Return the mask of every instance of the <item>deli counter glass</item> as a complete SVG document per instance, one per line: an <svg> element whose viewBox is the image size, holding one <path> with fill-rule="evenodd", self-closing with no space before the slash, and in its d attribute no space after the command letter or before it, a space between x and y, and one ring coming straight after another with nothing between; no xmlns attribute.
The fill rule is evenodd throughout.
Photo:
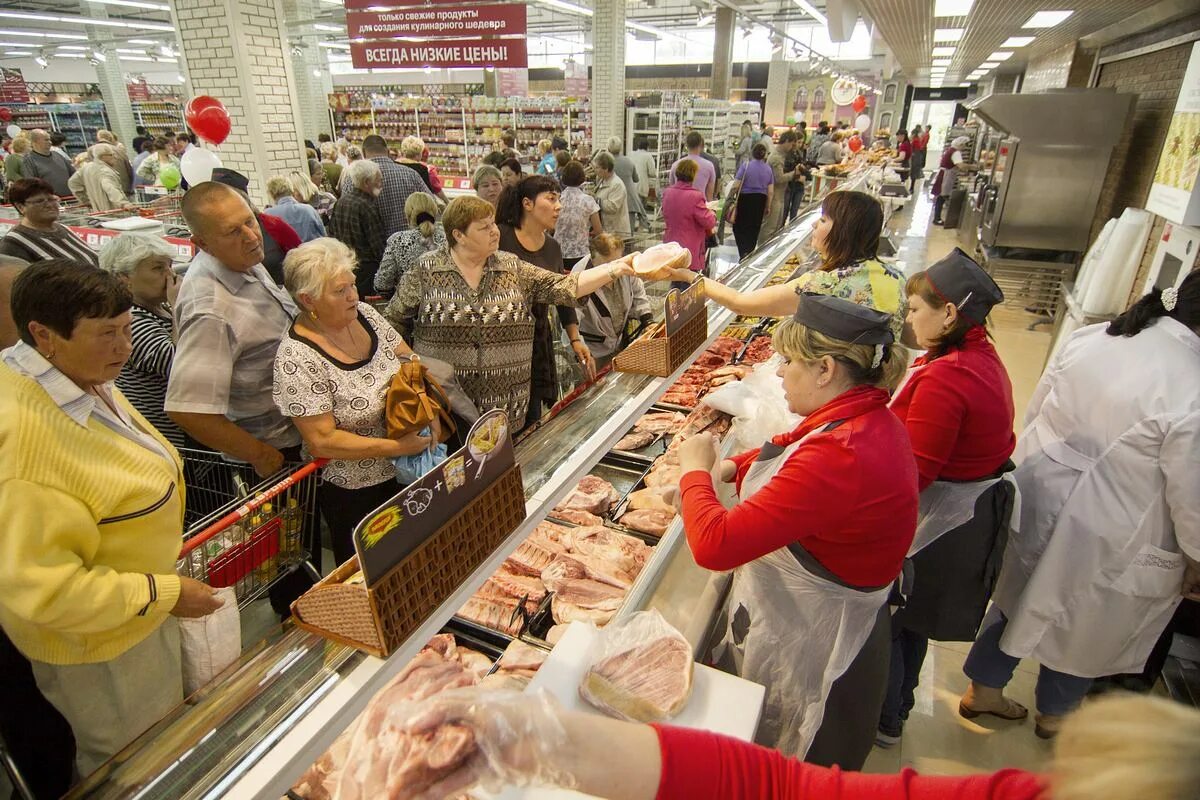
<svg viewBox="0 0 1200 800"><path fill-rule="evenodd" d="M364 709L372 697L420 651L557 504L735 317L733 312L709 303L708 338L674 374L665 378L622 372L611 372L548 420L515 449L525 487L527 518L483 564L387 659L375 658L286 624L246 652L238 662L75 789L69 798L281 798ZM655 607L688 638L697 654L702 650L729 576L696 567L686 542L678 515L631 588L619 616ZM765 285L807 241L820 210L814 201L778 234L723 277L723 282L742 291ZM861 186L861 175L842 184L844 189Z"/></svg>

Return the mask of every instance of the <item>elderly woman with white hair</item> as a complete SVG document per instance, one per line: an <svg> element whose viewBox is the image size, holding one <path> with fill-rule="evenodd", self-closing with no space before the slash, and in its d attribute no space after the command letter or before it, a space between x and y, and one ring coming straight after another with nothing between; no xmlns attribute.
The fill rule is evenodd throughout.
<svg viewBox="0 0 1200 800"><path fill-rule="evenodd" d="M116 209L133 209L124 189L123 160L117 148L108 144L94 144L88 151L91 159L83 164L68 180L68 185L74 195L84 204L98 212L109 211Z"/></svg>
<svg viewBox="0 0 1200 800"><path fill-rule="evenodd" d="M393 376L412 352L392 326L368 304L360 302L356 286L354 253L344 244L332 238L320 238L290 251L284 262L284 285L301 310L279 346L274 365L273 398L282 415L291 418L311 456L331 459L322 469L322 480L318 489L322 514L330 530L334 555L339 564L354 555L353 530L360 520L399 491L393 458L417 454L434 444L433 438L412 433L400 439L388 439L385 418L386 393Z"/></svg>
<svg viewBox="0 0 1200 800"><path fill-rule="evenodd" d="M167 415L164 409L167 387L175 353L175 334L172 315L172 307L180 283L171 266L176 249L160 237L150 234L126 232L110 241L99 254L100 268L120 276L132 294L132 353L116 380L117 385L133 407L176 447L187 446L186 435Z"/></svg>
<svg viewBox="0 0 1200 800"><path fill-rule="evenodd" d="M639 221L645 222L648 230L648 222L640 196L634 184L639 182L638 168L631 158L622 154L622 140L618 137L614 136L609 138L606 149L614 158L614 172L624 185L627 196L628 212L631 230L637 230Z"/></svg>
<svg viewBox="0 0 1200 800"><path fill-rule="evenodd" d="M326 236L325 226L317 210L306 203L299 202L296 196L292 177L277 174L267 180L266 190L274 203L262 212L283 220L295 230L302 243Z"/></svg>
<svg viewBox="0 0 1200 800"><path fill-rule="evenodd" d="M425 142L417 136L408 136L401 141L399 163L416 171L432 194L436 196L444 203L449 201L444 192L444 184L431 167L422 161L427 150Z"/></svg>

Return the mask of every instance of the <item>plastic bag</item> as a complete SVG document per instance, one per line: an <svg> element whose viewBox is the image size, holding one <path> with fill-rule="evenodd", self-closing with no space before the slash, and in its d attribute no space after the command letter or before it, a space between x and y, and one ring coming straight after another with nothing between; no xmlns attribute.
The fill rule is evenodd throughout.
<svg viewBox="0 0 1200 800"><path fill-rule="evenodd" d="M646 723L666 720L674 717L687 705L692 689L694 665L691 644L655 610L636 613L623 620L611 622L597 635L588 659L591 664L580 683L579 694L587 702L607 715L626 720Z"/></svg>
<svg viewBox="0 0 1200 800"><path fill-rule="evenodd" d="M444 461L447 455L447 448L445 444L441 443L413 455L396 457L392 460L396 470L396 481L403 486L407 486L439 465ZM431 429L427 427L418 432L420 436L431 436Z"/></svg>
<svg viewBox="0 0 1200 800"><path fill-rule="evenodd" d="M207 684L217 675L237 660L241 654L240 614L235 591L232 586L215 590L216 596L224 600L224 605L204 617L179 619L182 656L182 665L185 696L189 696Z"/></svg>
<svg viewBox="0 0 1200 800"><path fill-rule="evenodd" d="M734 417L732 429L738 451L758 448L773 437L792 430L803 420L788 409L782 385L782 379L777 376L778 362L776 356L754 366L753 371L742 380L730 382L710 392L701 399L702 404L729 414Z"/></svg>

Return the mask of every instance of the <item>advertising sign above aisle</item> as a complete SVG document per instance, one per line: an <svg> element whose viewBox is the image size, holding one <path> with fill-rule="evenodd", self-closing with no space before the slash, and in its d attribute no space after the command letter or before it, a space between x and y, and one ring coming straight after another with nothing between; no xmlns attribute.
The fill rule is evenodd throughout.
<svg viewBox="0 0 1200 800"><path fill-rule="evenodd" d="M529 66L525 39L454 39L414 43L408 42L351 42L352 65L358 69L381 68L418 68L427 66L434 68L471 67L523 68Z"/></svg>
<svg viewBox="0 0 1200 800"><path fill-rule="evenodd" d="M501 5L459 6L426 6L415 8L362 12L347 12L346 19L349 38L382 39L410 36L433 36L456 37L478 35L484 36L525 35L527 30L526 6L515 4Z"/></svg>
<svg viewBox="0 0 1200 800"><path fill-rule="evenodd" d="M499 97L528 96L529 92L528 69L501 69L496 71L498 93Z"/></svg>
<svg viewBox="0 0 1200 800"><path fill-rule="evenodd" d="M13 69L5 68L0 70L0 76L2 80L0 84L0 103L30 103L30 97L24 77L20 69Z"/></svg>
<svg viewBox="0 0 1200 800"><path fill-rule="evenodd" d="M1191 226L1200 225L1200 118L1200 43L1196 43L1193 48L1147 202L1147 209L1175 223Z"/></svg>

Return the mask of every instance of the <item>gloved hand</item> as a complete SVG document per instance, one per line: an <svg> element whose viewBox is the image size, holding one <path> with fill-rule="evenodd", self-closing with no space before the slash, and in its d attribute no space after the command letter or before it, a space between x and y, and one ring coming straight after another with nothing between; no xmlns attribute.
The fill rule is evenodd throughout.
<svg viewBox="0 0 1200 800"><path fill-rule="evenodd" d="M562 711L551 695L543 691L535 694L468 688L444 691L420 702L399 704L386 709L381 731L395 730L401 736L426 741L431 745L409 749L410 757L400 766L393 758L399 749L394 745L380 750L367 741L356 741L350 752L342 781L353 775L379 778L378 770L402 770L408 775L421 777L418 784L394 786L395 774L388 774L386 782L400 791L394 796L423 800L438 800L458 796L477 784L494 793L506 786L550 785L566 788L578 786L577 780L559 766L570 762L563 754L568 751L568 735L559 716ZM427 760L422 769L412 770L411 755ZM351 788L351 794L366 797L363 785ZM363 759L385 761L390 763L361 763ZM395 741L391 734L378 737Z"/></svg>

